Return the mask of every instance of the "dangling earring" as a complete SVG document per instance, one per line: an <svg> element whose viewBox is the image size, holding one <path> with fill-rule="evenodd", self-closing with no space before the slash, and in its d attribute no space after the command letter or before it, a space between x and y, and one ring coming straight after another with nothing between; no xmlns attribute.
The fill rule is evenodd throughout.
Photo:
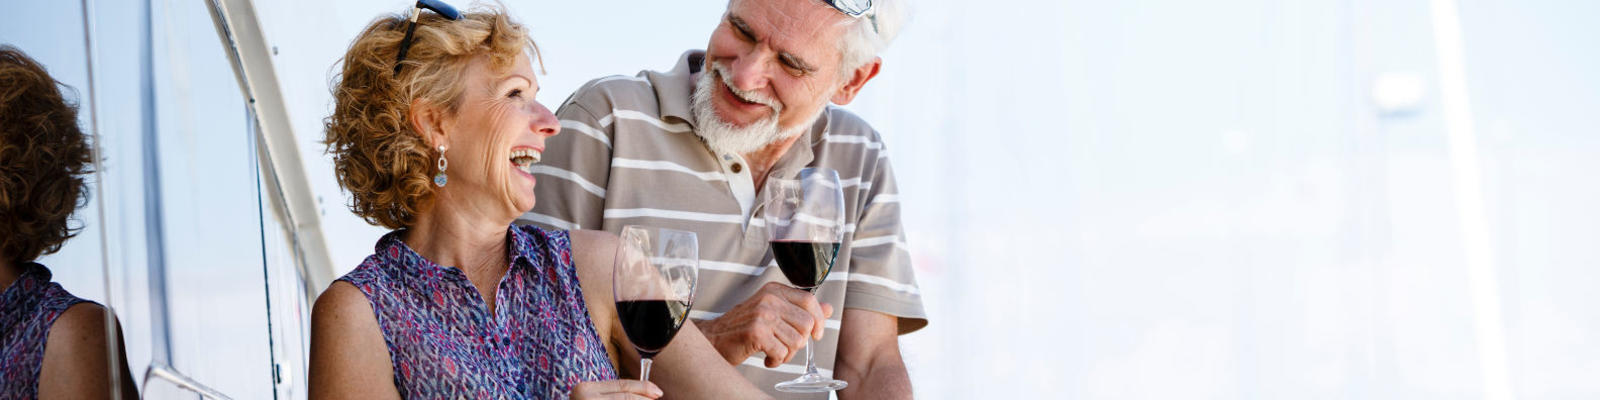
<svg viewBox="0 0 1600 400"><path fill-rule="evenodd" d="M432 178L435 185L439 187L443 187L447 184L448 179L445 173L448 166L448 162L444 155L445 147L441 145L439 148L440 155L437 161L437 165L438 173Z"/></svg>

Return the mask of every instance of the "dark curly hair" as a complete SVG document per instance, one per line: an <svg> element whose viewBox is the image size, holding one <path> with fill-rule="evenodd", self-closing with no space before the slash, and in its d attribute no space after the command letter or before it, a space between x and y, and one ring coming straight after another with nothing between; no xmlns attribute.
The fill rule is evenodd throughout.
<svg viewBox="0 0 1600 400"><path fill-rule="evenodd" d="M64 97L61 88L71 89L53 79L42 66L13 46L0 46L0 228L0 256L12 262L25 262L58 251L64 241L76 235L82 228L81 224L74 224L70 215L78 208L86 204L88 190L84 176L92 171L93 153L88 138L79 127L77 105Z"/></svg>
<svg viewBox="0 0 1600 400"><path fill-rule="evenodd" d="M431 208L436 189L432 182L438 152L410 123L410 106L414 99L443 107L448 115L457 112L464 82L460 81L472 59L487 55L491 69L501 71L529 52L537 58L539 52L523 26L511 20L503 8L465 12L461 20L452 21L432 13L421 13L402 71L397 75L393 71L399 45L409 24L407 14L384 15L371 22L355 39L342 59L342 70L333 80L334 112L325 119L325 144L333 159L337 180L352 196L350 210L367 221L393 230L411 226L417 214Z"/></svg>

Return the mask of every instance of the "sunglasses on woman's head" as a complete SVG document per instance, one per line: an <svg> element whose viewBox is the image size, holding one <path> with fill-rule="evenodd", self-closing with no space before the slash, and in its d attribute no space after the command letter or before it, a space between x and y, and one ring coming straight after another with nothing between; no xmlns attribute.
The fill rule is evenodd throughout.
<svg viewBox="0 0 1600 400"><path fill-rule="evenodd" d="M403 62L412 43L414 32L416 28L418 19L423 9L431 10L445 18L452 20L459 20L463 17L455 8L439 0L418 0L414 6L410 16L410 24L400 45L396 62L394 68L395 75L399 73L403 65Z"/></svg>

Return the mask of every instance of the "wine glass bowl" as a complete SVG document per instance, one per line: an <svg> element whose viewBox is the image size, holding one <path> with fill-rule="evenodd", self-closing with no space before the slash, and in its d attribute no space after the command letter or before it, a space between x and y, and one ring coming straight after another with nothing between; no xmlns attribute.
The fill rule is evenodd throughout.
<svg viewBox="0 0 1600 400"><path fill-rule="evenodd" d="M692 232L669 229L630 225L623 228L614 262L613 273L613 295L621 324L629 340L641 356L640 380L648 380L652 358L665 348L683 325L691 308L698 277L698 245L696 235Z"/></svg>

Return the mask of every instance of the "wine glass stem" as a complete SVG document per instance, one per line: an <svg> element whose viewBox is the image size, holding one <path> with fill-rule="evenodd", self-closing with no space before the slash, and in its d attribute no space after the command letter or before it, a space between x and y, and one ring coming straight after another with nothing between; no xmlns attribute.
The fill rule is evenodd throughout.
<svg viewBox="0 0 1600 400"><path fill-rule="evenodd" d="M641 370L640 381L648 381L650 369L652 362L651 358L641 358Z"/></svg>
<svg viewBox="0 0 1600 400"><path fill-rule="evenodd" d="M816 340L809 335L807 335L806 357L807 375L819 375L814 363L813 350L816 344ZM815 294L816 288L814 285L813 287L805 289L808 293Z"/></svg>
<svg viewBox="0 0 1600 400"><path fill-rule="evenodd" d="M814 364L813 349L816 344L815 340L808 338L808 344L806 348L807 375L817 375L818 371Z"/></svg>

